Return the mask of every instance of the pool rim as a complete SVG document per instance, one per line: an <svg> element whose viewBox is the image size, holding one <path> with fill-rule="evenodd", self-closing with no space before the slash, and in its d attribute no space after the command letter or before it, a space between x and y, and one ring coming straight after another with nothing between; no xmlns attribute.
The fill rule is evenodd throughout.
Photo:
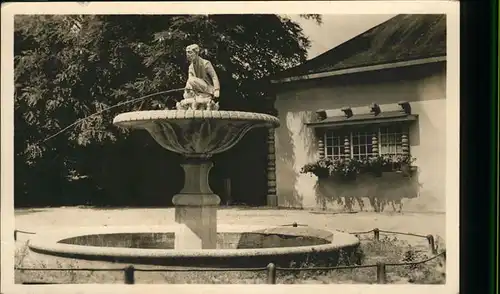
<svg viewBox="0 0 500 294"><path fill-rule="evenodd" d="M358 238L351 234L335 230L310 228L332 233L332 242L327 244L287 247L232 249L204 249L200 250L192 249L183 250L173 249L152 249L93 246L66 244L57 242L64 239L77 237L85 235L122 233L173 233L180 229L180 225L167 225L165 226L147 226L87 227L73 228L69 231L57 230L49 230L33 235L28 244L29 249L38 253L59 256L80 256L74 258L81 259L88 257L93 259L106 258L218 258L224 258L258 256L277 256L338 251L344 248L357 246L361 243ZM218 225L217 233L248 233L257 230L283 228L282 226L230 225Z"/></svg>

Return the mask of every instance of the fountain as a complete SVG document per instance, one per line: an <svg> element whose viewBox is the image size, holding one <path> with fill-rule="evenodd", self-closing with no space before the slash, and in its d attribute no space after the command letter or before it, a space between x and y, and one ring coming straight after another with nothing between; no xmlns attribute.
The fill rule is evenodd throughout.
<svg viewBox="0 0 500 294"><path fill-rule="evenodd" d="M208 181L208 174L212 166L210 159L213 154L224 152L232 147L250 130L257 127L273 127L278 125L277 118L264 114L229 111L191 110L170 110L133 112L121 114L115 118L114 123L119 126L144 129L163 147L168 150L183 154L186 162L182 164L185 174L184 188L178 194L174 196L172 201L175 206L175 214L176 222L182 225L176 237L175 249L215 249L216 243L216 214L220 198L211 191Z"/></svg>
<svg viewBox="0 0 500 294"><path fill-rule="evenodd" d="M119 114L113 121L119 127L146 130L162 148L184 155L185 161L182 165L185 173L184 187L172 200L175 207L175 225L166 227L85 229L74 231L70 234L63 232L45 232L41 238L35 237L30 244L31 251L65 257L145 264L211 266L237 265L243 263L264 265L270 262L286 264L291 261L302 260L313 253L324 261L338 258L340 249L353 250L359 245L359 240L350 234L295 226L288 227L256 226L217 226L217 208L221 199L210 190L208 175L212 165L211 156L226 151L236 145L246 133L255 128L275 128L279 126L279 119L268 114L234 111L220 111L217 101L220 91L217 75L211 63L198 56L199 48L196 44L186 48L187 58L191 63L182 102L177 103L176 110L137 111Z"/></svg>

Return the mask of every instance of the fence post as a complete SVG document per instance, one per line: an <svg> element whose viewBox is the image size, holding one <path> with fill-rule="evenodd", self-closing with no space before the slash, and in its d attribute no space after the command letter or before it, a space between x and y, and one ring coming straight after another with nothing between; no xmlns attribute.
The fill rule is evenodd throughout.
<svg viewBox="0 0 500 294"><path fill-rule="evenodd" d="M375 241L379 241L380 239L380 230L377 228L375 228L374 230L373 228L374 236Z"/></svg>
<svg viewBox="0 0 500 294"><path fill-rule="evenodd" d="M135 279L134 274L135 270L133 266L131 265L124 269L124 274L125 284L135 284Z"/></svg>
<svg viewBox="0 0 500 294"><path fill-rule="evenodd" d="M387 280L386 279L386 270L385 263L378 262L377 265L377 283L380 284L386 284Z"/></svg>
<svg viewBox="0 0 500 294"><path fill-rule="evenodd" d="M276 267L273 263L269 263L267 266L267 283L270 284L276 284Z"/></svg>
<svg viewBox="0 0 500 294"><path fill-rule="evenodd" d="M16 230L14 230L14 241L17 241L17 235L18 231Z"/></svg>
<svg viewBox="0 0 500 294"><path fill-rule="evenodd" d="M432 254L436 254L435 241L433 235L427 235L427 239L429 244L429 246L431 250Z"/></svg>

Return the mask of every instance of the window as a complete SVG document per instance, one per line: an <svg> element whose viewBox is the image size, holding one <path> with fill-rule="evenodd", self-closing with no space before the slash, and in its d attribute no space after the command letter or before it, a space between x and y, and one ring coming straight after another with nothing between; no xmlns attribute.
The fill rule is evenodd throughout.
<svg viewBox="0 0 500 294"><path fill-rule="evenodd" d="M327 130L324 135L325 149L325 157L335 159L345 157L345 148L344 143L348 141L348 157L353 158L360 159L375 155L398 155L403 154L403 143L402 138L405 133L408 137L408 129L406 125L393 125L395 126L373 127L358 129L353 129L349 131L333 129Z"/></svg>
<svg viewBox="0 0 500 294"><path fill-rule="evenodd" d="M329 157L335 159L342 157L344 154L344 139L342 135L336 134L332 132L326 132L325 137L325 153L326 157Z"/></svg>
<svg viewBox="0 0 500 294"><path fill-rule="evenodd" d="M358 159L366 158L372 155L373 150L372 148L373 144L372 142L373 132L363 131L359 131L350 133L350 147L351 147L350 151L351 157Z"/></svg>
<svg viewBox="0 0 500 294"><path fill-rule="evenodd" d="M403 131L401 127L397 128L397 127L388 128L390 127L379 128L379 133L380 143L379 147L380 151L380 154L385 155L397 155L403 153L402 147L402 143L401 139L403 134Z"/></svg>

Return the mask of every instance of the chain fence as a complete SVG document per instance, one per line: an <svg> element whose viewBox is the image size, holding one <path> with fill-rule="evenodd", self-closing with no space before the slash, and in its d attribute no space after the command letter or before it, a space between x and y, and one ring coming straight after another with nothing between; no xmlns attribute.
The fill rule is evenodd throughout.
<svg viewBox="0 0 500 294"><path fill-rule="evenodd" d="M145 268L136 267L131 265L125 267L107 268L35 268L15 267L15 271L73 271L104 272L123 272L123 280L125 284L135 284L137 272L262 272L266 274L266 284L277 284L277 272L295 272L318 271L354 270L364 268L372 268L376 269L376 284L387 284L387 274L386 267L414 266L424 264L440 257L446 260L446 249L438 253L433 234L424 235L404 232L375 229L367 231L353 232L346 232L354 235L358 237L361 235L373 233L373 238L376 242L380 241L380 233L386 234L403 235L424 238L426 239L433 256L423 260L411 262L391 263L378 262L374 264L341 266L321 267L281 267L277 266L273 263L269 263L266 267L260 267L250 268L246 267L240 268ZM15 230L14 235L16 241L18 233L31 234L37 233L19 230ZM292 224L282 225L295 227L308 226L294 223ZM55 283L41 283L27 282L23 284L57 284Z"/></svg>

